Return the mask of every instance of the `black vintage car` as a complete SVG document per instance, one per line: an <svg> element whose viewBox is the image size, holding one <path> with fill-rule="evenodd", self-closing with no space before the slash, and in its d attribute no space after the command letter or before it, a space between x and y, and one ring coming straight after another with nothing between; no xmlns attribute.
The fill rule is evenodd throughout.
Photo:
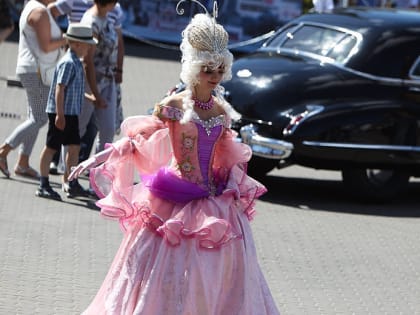
<svg viewBox="0 0 420 315"><path fill-rule="evenodd" d="M380 202L392 198L406 186L410 177L420 176L420 12L365 8L342 8L328 14L305 14L279 29L258 51L234 61L232 80L224 84L227 99L242 115L242 119L234 124L234 128L238 130L242 141L250 145L253 151L253 157L249 166L250 173L261 176L273 169L295 164L318 169L341 170L344 183L359 197Z"/></svg>

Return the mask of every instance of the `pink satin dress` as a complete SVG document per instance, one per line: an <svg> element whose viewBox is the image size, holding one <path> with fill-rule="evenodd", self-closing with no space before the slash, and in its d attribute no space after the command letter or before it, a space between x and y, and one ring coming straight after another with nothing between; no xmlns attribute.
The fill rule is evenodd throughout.
<svg viewBox="0 0 420 315"><path fill-rule="evenodd" d="M246 175L246 164L252 155L248 146L234 141L235 133L229 128L230 120L225 114L203 122L196 114L191 121L185 124L179 122L184 112L178 109L159 105L159 118L154 116L137 116L128 118L122 125L123 138L112 145L112 152L105 162L90 172L91 182L101 199L97 203L103 215L118 220L124 232L123 240L106 277L94 300L83 314L144 315L275 315L279 314L266 282L258 264L256 251L249 222L255 214L254 208L255 200L266 191L265 186Z"/></svg>

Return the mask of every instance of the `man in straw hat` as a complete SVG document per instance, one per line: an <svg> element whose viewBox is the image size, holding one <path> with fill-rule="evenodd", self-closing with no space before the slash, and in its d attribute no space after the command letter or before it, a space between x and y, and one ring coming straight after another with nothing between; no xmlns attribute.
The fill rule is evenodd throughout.
<svg viewBox="0 0 420 315"><path fill-rule="evenodd" d="M61 200L60 195L50 187L48 175L49 173L49 166L55 152L61 149L61 145L68 145L68 150L66 158L66 169L63 175L63 190L69 197L86 196L87 192L80 185L77 180L68 181L68 176L70 168L78 164L78 156L80 148L80 141L78 117L80 115L83 97L92 97L84 93L85 78L83 66L80 59L86 56L90 45L94 45L98 42L93 36L91 27L78 23L73 23L69 25L67 32L64 36L67 40L69 48L66 53L56 66L55 72L48 99L46 111L49 118L49 123L46 144L41 154L40 165L40 185L36 192L36 196L57 200Z"/></svg>

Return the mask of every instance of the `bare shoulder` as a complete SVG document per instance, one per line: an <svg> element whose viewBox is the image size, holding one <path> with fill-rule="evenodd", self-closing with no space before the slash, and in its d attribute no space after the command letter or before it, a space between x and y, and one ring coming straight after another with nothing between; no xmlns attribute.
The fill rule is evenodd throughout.
<svg viewBox="0 0 420 315"><path fill-rule="evenodd" d="M216 98L215 103L215 107L214 105L215 111L215 115L225 115L227 114L224 107L223 106Z"/></svg>
<svg viewBox="0 0 420 315"><path fill-rule="evenodd" d="M28 16L28 23L32 26L34 26L40 22L44 21L48 21L49 23L48 13L46 9L42 7L37 7L33 9Z"/></svg>
<svg viewBox="0 0 420 315"><path fill-rule="evenodd" d="M171 95L163 99L158 105L172 107L177 108L182 110L183 106L182 107L183 101L183 97L184 99L185 93L183 92L177 94Z"/></svg>
<svg viewBox="0 0 420 315"><path fill-rule="evenodd" d="M183 101L183 97L180 92L179 94L171 95L165 98L155 105L154 111L153 113L159 118L163 121L167 120L168 116L167 112L169 108L174 108L178 110L182 111L183 105L182 107ZM175 111L171 111L172 114Z"/></svg>

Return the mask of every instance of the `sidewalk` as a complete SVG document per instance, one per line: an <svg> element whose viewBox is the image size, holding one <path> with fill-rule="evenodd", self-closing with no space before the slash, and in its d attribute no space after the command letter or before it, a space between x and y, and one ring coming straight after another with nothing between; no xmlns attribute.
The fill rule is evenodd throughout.
<svg viewBox="0 0 420 315"><path fill-rule="evenodd" d="M420 315L420 204L418 196L420 181L414 182L400 203L375 205L359 204L346 199L347 193L342 187L339 173L292 167L271 173L263 182L269 190L257 204L257 214L252 227L261 266L282 315ZM0 177L0 315L65 315L80 314L90 302L101 284L122 238L122 234L116 222L103 219L95 208L88 201L68 199L62 194L64 203L34 197L38 182L14 176L10 179ZM177 82L180 69L178 52L164 51L132 43L128 46L124 66L123 103L125 116L144 114ZM7 77L13 77L18 43L11 41L0 44L0 142L26 117L26 103L24 89L7 86ZM39 134L31 160L32 165L38 168L39 158L46 136L46 125ZM18 152L13 151L8 157L9 169L13 170ZM59 189L60 176L51 176L52 183ZM81 184L87 187L87 178L81 178ZM169 314L146 314L151 315L173 315Z"/></svg>
<svg viewBox="0 0 420 315"><path fill-rule="evenodd" d="M117 222L102 219L90 200L80 201L68 198L61 192L64 203L38 198L34 195L38 182L13 175L10 180L0 176L0 258L0 315L21 314L49 314L60 315L79 314L88 304L98 289L107 271L121 239L122 235ZM167 89L178 82L179 62L165 59L137 58L135 49L144 49L144 54L148 54L147 47L138 46L129 48L132 55L126 55L124 67L123 102L125 116L143 114L158 101L162 98ZM0 142L26 117L26 97L23 89L7 85L7 79L13 79L17 52L17 43L8 41L0 45ZM40 152L45 142L47 129L45 125L39 134L31 159L31 164L38 169ZM9 168L12 172L18 153L13 151L8 158ZM51 183L60 191L60 176L51 176ZM83 186L88 187L87 179L82 177L80 181Z"/></svg>
<svg viewBox="0 0 420 315"><path fill-rule="evenodd" d="M103 219L99 212L89 199L83 200L68 199L60 190L60 176L50 176L50 180L54 188L61 193L64 203L35 197L35 192L38 182L13 175L10 180L0 176L0 311L0 315L18 314L23 315L63 315L80 314L93 298L103 280L122 238L122 234L117 222ZM176 52L170 52L131 43L127 48L128 53L124 61L123 106L125 116L144 114L160 100L169 88L178 82L180 64ZM0 132L1 142L26 116L26 97L23 89L14 80L14 69L16 61L17 42L5 42L0 47ZM40 132L30 162L38 169L39 157L45 141L47 129L45 125ZM9 170L13 171L17 155L16 149L8 157ZM79 180L85 188L89 185L86 177ZM278 278L273 269L270 273L271 282ZM265 250L272 250L266 246Z"/></svg>

